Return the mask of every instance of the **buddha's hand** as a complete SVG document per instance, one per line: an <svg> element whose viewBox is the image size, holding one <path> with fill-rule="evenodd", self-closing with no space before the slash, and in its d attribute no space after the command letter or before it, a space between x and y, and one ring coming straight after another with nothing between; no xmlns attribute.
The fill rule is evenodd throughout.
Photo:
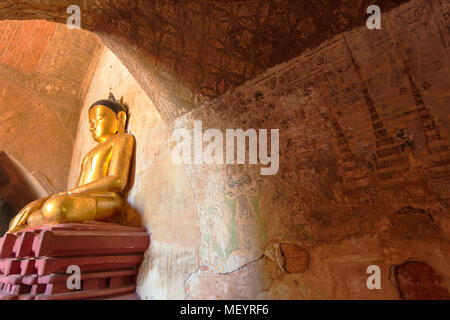
<svg viewBox="0 0 450 320"><path fill-rule="evenodd" d="M25 228L28 219L31 214L36 211L41 209L42 206L45 201L49 199L49 197L45 197L34 201L30 203L22 209L19 212L12 220L10 223L8 233L11 233L16 232L24 228Z"/></svg>

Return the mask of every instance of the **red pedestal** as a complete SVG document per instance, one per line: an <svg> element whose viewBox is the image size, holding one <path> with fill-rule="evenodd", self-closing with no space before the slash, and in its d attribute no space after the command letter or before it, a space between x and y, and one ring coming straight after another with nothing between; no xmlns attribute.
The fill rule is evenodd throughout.
<svg viewBox="0 0 450 320"><path fill-rule="evenodd" d="M137 273L144 254L150 244L150 237L145 228L141 227L130 227L106 224L58 224L26 229L14 234L5 234L0 240L0 300L45 300L112 299L130 299L139 297L135 294ZM73 273L67 273L67 268L72 265L78 266L81 271L81 289L68 289L67 280Z"/></svg>

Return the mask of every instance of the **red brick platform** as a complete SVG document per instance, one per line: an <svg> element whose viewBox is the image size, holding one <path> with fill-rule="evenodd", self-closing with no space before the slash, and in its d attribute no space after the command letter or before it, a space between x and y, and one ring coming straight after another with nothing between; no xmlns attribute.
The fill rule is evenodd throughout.
<svg viewBox="0 0 450 320"><path fill-rule="evenodd" d="M139 298L135 293L138 268L143 259L143 255L150 244L150 237L145 228L141 227L130 227L106 224L58 224L26 229L14 234L5 234L0 240L0 300L57 300L102 299ZM81 289L68 289L66 282L71 275L67 273L67 268L71 265L79 266L81 271Z"/></svg>

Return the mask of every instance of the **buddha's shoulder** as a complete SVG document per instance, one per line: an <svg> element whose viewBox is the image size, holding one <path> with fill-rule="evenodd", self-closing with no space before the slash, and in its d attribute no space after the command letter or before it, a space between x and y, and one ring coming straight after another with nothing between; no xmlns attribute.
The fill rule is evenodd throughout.
<svg viewBox="0 0 450 320"><path fill-rule="evenodd" d="M135 138L133 135L126 133L119 133L121 134L117 134L111 139L111 143L117 144L115 143L126 144L131 144L135 143Z"/></svg>

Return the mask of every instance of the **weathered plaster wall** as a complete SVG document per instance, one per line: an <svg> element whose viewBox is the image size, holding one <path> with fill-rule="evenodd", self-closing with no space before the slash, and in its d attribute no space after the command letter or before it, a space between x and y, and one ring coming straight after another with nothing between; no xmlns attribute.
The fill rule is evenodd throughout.
<svg viewBox="0 0 450 320"><path fill-rule="evenodd" d="M260 176L258 166L224 166L216 165L176 166L171 162L168 141L169 133L155 107L126 70L110 52L104 51L83 107L72 165L71 182L75 180L81 156L93 145L87 129L87 107L95 100L106 97L110 91L130 104L131 112L129 131L137 137L137 152L134 181L127 200L141 213L152 234L152 244L140 271L138 292L144 298L236 298L341 299L345 298L390 299L417 296L416 288L428 287L419 294L426 297L447 297L450 286L449 242L450 230L449 199L449 146L448 88L450 84L448 51L449 37L448 4L441 1L414 0L384 15L382 30L370 31L363 27L340 35L288 62L278 65L243 85L202 106L197 110L175 120L174 127L192 127L193 120L202 120L204 128L280 129L280 170L276 176ZM374 264L381 268L381 290L368 290L366 268ZM422 261L401 266L409 259Z"/></svg>

